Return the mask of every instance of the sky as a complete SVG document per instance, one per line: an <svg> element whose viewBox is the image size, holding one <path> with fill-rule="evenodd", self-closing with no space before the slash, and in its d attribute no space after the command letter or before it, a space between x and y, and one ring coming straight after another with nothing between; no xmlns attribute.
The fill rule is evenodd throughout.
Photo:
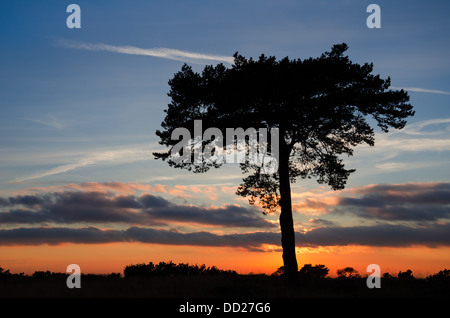
<svg viewBox="0 0 450 318"><path fill-rule="evenodd" d="M340 268L351 266L364 275L368 264L379 264L382 272L396 273L410 268L416 276L430 275L450 266L450 53L449 1L376 1L381 10L381 28L368 28L366 10L371 1L350 0L328 1L164 1L2 0L0 8L0 266L14 272L32 273L37 270L64 272L69 264L79 264L82 272L99 273L121 272L127 264L168 261L208 265L240 272L271 273L282 265L278 214L263 215L260 208L249 205L247 200L234 194L243 177L237 164L229 164L203 175L173 168L153 158L152 152L163 150L155 133L164 118L164 110L170 101L168 82L185 62L200 72L205 65L221 63L230 68L235 52L254 59L261 55L304 59L319 56L336 44L347 42L349 59L357 63L374 62L374 72L384 78L390 76L393 89L406 89L416 112L404 129L386 133L376 130L375 147L357 146L353 157L345 158L346 167L355 168L344 190L334 191L311 180L291 184L299 268L306 264L326 264L332 275ZM73 2L81 8L81 28L68 28L66 8Z"/></svg>

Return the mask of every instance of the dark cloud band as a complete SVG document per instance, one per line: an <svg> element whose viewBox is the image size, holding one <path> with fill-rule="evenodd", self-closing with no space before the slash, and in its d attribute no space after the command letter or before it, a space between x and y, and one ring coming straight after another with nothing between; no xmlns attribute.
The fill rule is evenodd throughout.
<svg viewBox="0 0 450 318"><path fill-rule="evenodd" d="M122 242L138 242L155 244L229 247L242 248L253 251L263 251L265 244L280 246L280 233L272 232L257 232L220 235L204 231L189 233L183 233L159 229L136 227L131 227L125 230L103 230L94 227L82 228L43 228L21 228L0 230L0 245L40 245L44 244L55 245L65 243L75 243L92 244ZM450 223L434 224L426 228L418 228L385 224L386 225L345 227L326 227L314 229L304 234L296 233L297 247L337 246L352 245L392 247L408 247L417 245L430 247L445 246L450 246Z"/></svg>
<svg viewBox="0 0 450 318"><path fill-rule="evenodd" d="M353 214L359 217L389 221L412 221L417 222L436 221L450 218L450 183L429 183L427 184L418 183L414 184L384 185L378 185L364 188L357 192L357 196L340 198L336 206L329 207L333 213L346 213Z"/></svg>
<svg viewBox="0 0 450 318"><path fill-rule="evenodd" d="M231 205L219 207L203 207L176 204L162 197L149 194L137 195L124 195L108 192L67 191L9 197L0 197L0 245L31 245L73 243L93 244L119 242L138 242L154 244L231 247L242 248L254 251L263 251L265 244L280 246L281 237L276 224L269 222L255 207L248 208ZM373 225L341 227L334 222L321 218L312 222L316 227L305 233L296 233L297 247L358 245L365 246L406 247L418 245L427 247L450 246L450 183L418 183L395 185L378 185L352 189L352 197L341 197L335 205L327 207L328 212L337 215L341 213L353 214L363 218L378 221ZM245 228L247 233L219 234L203 231L184 233L167 230L171 225L184 223L193 223L212 226ZM124 230L99 229L107 223L128 228ZM99 227L74 227L95 224Z"/></svg>
<svg viewBox="0 0 450 318"><path fill-rule="evenodd" d="M115 195L111 193L74 191L56 192L43 195L30 195L5 198L0 198L0 206L7 210L0 212L0 224L42 224L46 223L63 224L85 223L90 224L122 223L132 225L164 225L170 222L185 222L226 227L240 227L271 228L276 226L263 217L261 212L254 208L247 208L231 205L227 205L220 207L208 208L186 205L177 205L161 197L148 194L139 196L131 195Z"/></svg>

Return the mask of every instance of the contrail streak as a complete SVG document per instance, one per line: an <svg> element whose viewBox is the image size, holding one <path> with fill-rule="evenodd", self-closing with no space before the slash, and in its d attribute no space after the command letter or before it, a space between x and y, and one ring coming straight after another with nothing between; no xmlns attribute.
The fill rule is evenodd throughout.
<svg viewBox="0 0 450 318"><path fill-rule="evenodd" d="M152 157L153 150L146 145L140 145L134 147L114 149L104 149L93 152L88 152L83 155L81 155L70 163L62 164L48 170L41 171L28 175L20 177L7 183L18 183L50 176L93 165L104 164L117 164L132 163L140 161L150 160Z"/></svg>
<svg viewBox="0 0 450 318"><path fill-rule="evenodd" d="M438 90L434 90L421 88L415 87L395 87L393 86L390 88L395 89L402 89L408 91L418 92L429 93L442 94L446 95L450 95L450 92Z"/></svg>
<svg viewBox="0 0 450 318"><path fill-rule="evenodd" d="M172 60L202 64L210 62L221 62L233 64L234 58L229 56L215 55L191 52L167 48L153 48L147 49L130 46L120 46L98 43L89 43L66 40L59 40L57 44L64 47L78 49L94 51L105 51L123 54L158 57Z"/></svg>

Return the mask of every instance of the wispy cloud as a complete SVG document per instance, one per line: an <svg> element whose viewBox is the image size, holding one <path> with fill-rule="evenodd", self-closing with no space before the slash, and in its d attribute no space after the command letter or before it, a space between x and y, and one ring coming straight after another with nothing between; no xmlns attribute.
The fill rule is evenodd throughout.
<svg viewBox="0 0 450 318"><path fill-rule="evenodd" d="M64 120L56 116L51 114L47 114L46 116L42 116L39 118L24 117L22 119L40 124L49 127L57 129L62 129L67 128L70 124L74 123L74 120Z"/></svg>
<svg viewBox="0 0 450 318"><path fill-rule="evenodd" d="M428 89L415 87L399 87L391 86L392 89L402 89L408 91L416 92L429 93L439 94L450 95L450 92L445 91Z"/></svg>
<svg viewBox="0 0 450 318"><path fill-rule="evenodd" d="M80 168L96 164L119 164L150 160L152 158L152 152L156 150L150 149L148 145L140 145L138 146L115 149L105 149L87 153L74 160L70 163L62 164L48 170L41 171L17 178L8 183L18 183L50 176Z"/></svg>
<svg viewBox="0 0 450 318"><path fill-rule="evenodd" d="M421 121L406 125L402 130L394 130L388 135L376 132L375 140L375 147L371 147L366 145L362 145L357 148L358 156L366 156L375 157L382 160L391 159L401 154L405 154L413 152L417 153L421 152L425 153L434 152L441 152L450 151L450 140L449 136L450 128L450 118L439 118ZM390 165L383 168L394 168ZM410 165L405 165L402 167L413 167Z"/></svg>
<svg viewBox="0 0 450 318"><path fill-rule="evenodd" d="M411 135L434 135L438 134L447 133L450 131L450 118L438 118L436 119L426 120L407 125L401 132ZM436 127L431 131L429 126ZM424 131L425 126L429 129L428 131Z"/></svg>
<svg viewBox="0 0 450 318"><path fill-rule="evenodd" d="M118 46L100 43L89 43L66 40L59 40L55 44L68 48L96 51L103 51L124 54L156 57L179 61L201 64L213 62L215 63L219 62L223 62L231 64L234 62L234 58L230 56L207 54L185 51L168 48L151 48L147 49L131 46Z"/></svg>

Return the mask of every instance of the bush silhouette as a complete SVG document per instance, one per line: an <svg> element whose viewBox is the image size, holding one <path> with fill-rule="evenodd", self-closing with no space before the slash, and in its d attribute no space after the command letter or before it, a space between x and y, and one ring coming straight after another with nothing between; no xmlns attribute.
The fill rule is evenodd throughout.
<svg viewBox="0 0 450 318"><path fill-rule="evenodd" d="M444 269L433 275L431 275L427 277L427 280L432 281L445 281L450 283L450 270L446 269Z"/></svg>
<svg viewBox="0 0 450 318"><path fill-rule="evenodd" d="M6 269L6 270L1 267L0 268L0 277L3 277L11 275L9 269Z"/></svg>
<svg viewBox="0 0 450 318"><path fill-rule="evenodd" d="M383 273L382 278L386 280L389 279L394 279L394 275L393 277L390 273L386 272L387 273Z"/></svg>
<svg viewBox="0 0 450 318"><path fill-rule="evenodd" d="M403 272L399 271L398 276L397 276L399 280L411 280L416 278L413 275L411 270L409 268L407 271Z"/></svg>
<svg viewBox="0 0 450 318"><path fill-rule="evenodd" d="M281 267L278 267L276 271L271 274L271 276L282 276L284 273L284 266L279 266Z"/></svg>
<svg viewBox="0 0 450 318"><path fill-rule="evenodd" d="M313 266L310 264L306 264L300 269L299 274L301 277L316 278L324 278L328 275L329 271L329 270L325 265L321 265L321 264Z"/></svg>
<svg viewBox="0 0 450 318"><path fill-rule="evenodd" d="M156 265L153 262L149 262L148 264L143 263L131 265L126 266L124 270L124 277L141 276L170 276L177 275L190 276L204 274L216 275L219 274L238 274L234 271L230 270L221 270L214 266L210 267L206 267L204 264L200 265L191 265L188 263L182 263L176 264L171 261L167 262L161 262Z"/></svg>
<svg viewBox="0 0 450 318"><path fill-rule="evenodd" d="M347 268L339 269L337 270L337 274L338 278L359 278L361 277L357 271L352 267L345 267Z"/></svg>

